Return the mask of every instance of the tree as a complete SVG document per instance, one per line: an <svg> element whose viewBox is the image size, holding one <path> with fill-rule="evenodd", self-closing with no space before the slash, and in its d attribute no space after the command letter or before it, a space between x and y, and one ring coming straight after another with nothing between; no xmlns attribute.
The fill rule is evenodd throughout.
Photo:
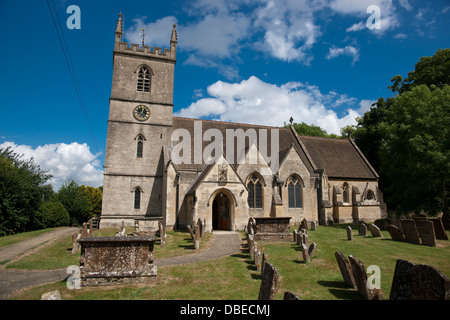
<svg viewBox="0 0 450 320"><path fill-rule="evenodd" d="M58 201L61 202L68 212L70 217L70 223L73 225L78 225L89 220L91 216L92 209L92 205L87 195L74 180L69 180L64 182L54 197L54 201Z"/></svg>
<svg viewBox="0 0 450 320"><path fill-rule="evenodd" d="M450 86L446 85L441 88L434 87L430 88L425 85L415 86L411 91L406 91L397 97L386 112L386 117L381 127L384 139L381 150L381 173L389 178L390 185L387 189L390 194L390 201L396 203L398 211L403 213L424 211L431 215L435 215L441 212L445 215L449 215L450 172Z"/></svg>
<svg viewBox="0 0 450 320"><path fill-rule="evenodd" d="M33 226L33 218L42 201L43 195L43 184L48 181L52 176L41 170L39 166L35 164L33 159L23 159L23 156L15 153L9 148L4 149L0 149L0 234L9 234L31 230Z"/></svg>
<svg viewBox="0 0 450 320"><path fill-rule="evenodd" d="M90 214L95 217L99 217L101 213L102 205L102 190L99 188L94 188L96 187L82 185L81 187L80 187L87 196L89 199L92 205L92 210Z"/></svg>
<svg viewBox="0 0 450 320"><path fill-rule="evenodd" d="M48 201L41 204L35 215L34 224L35 222L36 227L40 229L56 227L64 226L68 226L70 221L69 213L65 208L60 202L54 202Z"/></svg>
<svg viewBox="0 0 450 320"><path fill-rule="evenodd" d="M304 122L300 122L302 123L293 123L293 126L296 131L299 135L310 136L321 137L340 138L342 138L335 134L328 134L327 131L318 126L314 125L313 124L309 125ZM284 122L284 127L289 127L289 125L285 123Z"/></svg>

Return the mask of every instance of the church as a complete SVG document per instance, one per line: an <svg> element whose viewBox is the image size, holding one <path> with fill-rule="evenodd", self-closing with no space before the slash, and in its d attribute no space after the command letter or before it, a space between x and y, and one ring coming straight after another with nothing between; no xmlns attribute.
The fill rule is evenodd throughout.
<svg viewBox="0 0 450 320"><path fill-rule="evenodd" d="M115 33L115 44L113 54L113 73L105 157L102 212L100 219L100 228L119 226L123 222L140 230L155 229L161 219L168 228L181 229L200 219L205 222L205 231L222 230L243 230L250 217L290 217L290 224L297 224L304 219L324 225L335 223L370 222L387 217L387 211L378 182L379 176L352 140L299 136L291 124L288 128L177 117L173 116L173 97L177 42L176 25L172 30L169 49L123 42L123 22L120 14Z"/></svg>

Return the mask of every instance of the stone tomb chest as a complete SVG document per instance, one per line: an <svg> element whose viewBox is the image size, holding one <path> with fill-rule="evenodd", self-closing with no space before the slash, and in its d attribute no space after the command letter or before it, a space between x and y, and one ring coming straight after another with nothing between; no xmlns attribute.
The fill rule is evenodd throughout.
<svg viewBox="0 0 450 320"><path fill-rule="evenodd" d="M131 283L145 283L155 281L157 276L157 268L154 264L153 252L154 248L155 237L145 236L134 236L128 237L117 236L113 237L86 237L78 240L81 246L80 268L81 286L95 286L112 284Z"/></svg>
<svg viewBox="0 0 450 320"><path fill-rule="evenodd" d="M291 217L254 217L256 225L255 235L254 233L255 240L273 240L292 241L292 235L290 232L290 221Z"/></svg>

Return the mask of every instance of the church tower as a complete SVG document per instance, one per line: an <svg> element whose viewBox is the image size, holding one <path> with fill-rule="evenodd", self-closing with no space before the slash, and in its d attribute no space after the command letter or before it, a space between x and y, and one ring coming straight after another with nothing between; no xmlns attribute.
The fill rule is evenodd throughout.
<svg viewBox="0 0 450 320"><path fill-rule="evenodd" d="M134 225L136 220L150 220L163 216L165 195L163 179L164 165L168 160L168 149L172 127L174 72L176 60L177 32L174 24L170 40L170 49L151 48L150 46L122 42L123 32L122 16L120 13L115 32L115 42L113 54L113 73L105 157L102 213L101 218L101 227L118 226L124 221L126 225Z"/></svg>

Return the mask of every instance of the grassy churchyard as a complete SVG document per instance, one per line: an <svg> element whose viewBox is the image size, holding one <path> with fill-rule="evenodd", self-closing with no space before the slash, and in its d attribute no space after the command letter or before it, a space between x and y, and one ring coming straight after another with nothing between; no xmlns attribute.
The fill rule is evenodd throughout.
<svg viewBox="0 0 450 320"><path fill-rule="evenodd" d="M347 288L342 278L334 253L339 250L347 257L351 255L358 257L366 268L371 265L378 265L381 271L381 286L385 299L388 299L397 259L403 259L418 264L430 264L450 277L450 241L438 240L436 248L402 242L394 242L387 231L382 231L383 238L375 238L370 235L363 237L358 235L357 227L353 226L353 240L347 240L346 228L349 224L341 224L332 226L318 226L316 231L308 230L310 243L315 242L317 246L316 252L309 263L304 263L299 246L293 242L258 242L258 248L268 256L268 260L278 271L279 277L275 299L283 299L284 292L289 291L294 293L304 300L350 300L361 299L356 290ZM261 276L254 263L250 258L244 232L241 236L242 241L241 252L231 256L195 263L178 266L158 267L158 280L151 286L136 285L132 286L127 285L73 289L68 289L65 282L57 282L28 289L8 298L13 299L39 299L43 293L59 289L62 300L73 299L84 300L107 299L118 299L133 300L137 299L232 300L254 300L258 298ZM52 243L21 259L8 264L4 267L19 269L47 269L66 268L70 265L78 265L80 253L72 257L70 253L72 245L71 236ZM195 249L188 232L167 231L166 247L161 248L158 239L155 245L155 261L161 258L194 253ZM206 233L201 241L200 250L207 248L212 238L211 233ZM115 234L115 229L96 231L96 236L106 236Z"/></svg>

